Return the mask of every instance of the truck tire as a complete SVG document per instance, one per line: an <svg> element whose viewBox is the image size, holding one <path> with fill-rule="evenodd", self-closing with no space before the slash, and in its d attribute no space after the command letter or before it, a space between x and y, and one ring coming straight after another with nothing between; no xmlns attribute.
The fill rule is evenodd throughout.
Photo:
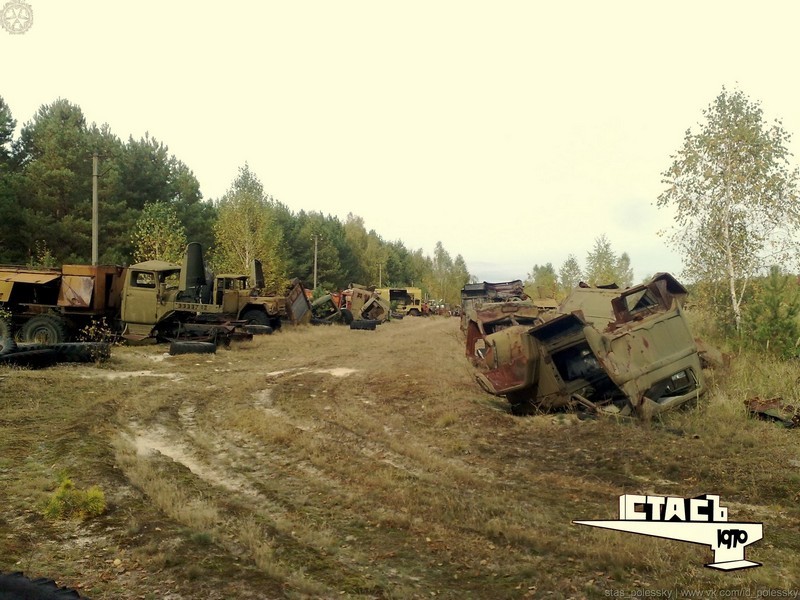
<svg viewBox="0 0 800 600"><path fill-rule="evenodd" d="M4 318L0 318L0 339L13 338L11 326L8 320Z"/></svg>
<svg viewBox="0 0 800 600"><path fill-rule="evenodd" d="M355 320L350 323L350 329L359 330L375 330L377 325L377 320Z"/></svg>
<svg viewBox="0 0 800 600"><path fill-rule="evenodd" d="M54 349L37 349L35 350L18 350L4 355L0 355L0 364L10 365L35 369L49 367L59 362L59 355Z"/></svg>
<svg viewBox="0 0 800 600"><path fill-rule="evenodd" d="M103 342L75 342L69 343L56 344L51 347L59 354L59 360L62 362L68 362L83 363L94 362L108 359L110 356L110 344Z"/></svg>
<svg viewBox="0 0 800 600"><path fill-rule="evenodd" d="M59 587L54 580L44 578L30 579L20 572L6 574L0 573L0 600L18 600L22 599L37 600L59 600L78 599L82 598L78 592L64 587ZM89 600L84 596L84 600Z"/></svg>
<svg viewBox="0 0 800 600"><path fill-rule="evenodd" d="M408 311L408 315L417 317L421 316L421 312L417 309L415 308Z"/></svg>
<svg viewBox="0 0 800 600"><path fill-rule="evenodd" d="M273 333L273 328L267 325L247 324L244 328L247 333L254 335L268 335Z"/></svg>
<svg viewBox="0 0 800 600"><path fill-rule="evenodd" d="M67 338L67 331L65 323L60 317L50 314L42 314L33 317L26 322L22 327L21 331L23 340L27 342L34 342L48 344L50 345L64 343Z"/></svg>
<svg viewBox="0 0 800 600"><path fill-rule="evenodd" d="M10 337L0 337L0 356L13 352L17 350L17 345L14 339Z"/></svg>
<svg viewBox="0 0 800 600"><path fill-rule="evenodd" d="M347 309L347 308L339 309L342 316L342 319L345 325L350 325L354 320L354 316L351 310Z"/></svg>
<svg viewBox="0 0 800 600"><path fill-rule="evenodd" d="M269 317L265 311L256 309L251 309L242 314L242 319L245 320L248 324L257 325L268 326L270 325L270 321Z"/></svg>
<svg viewBox="0 0 800 600"><path fill-rule="evenodd" d="M174 341L170 343L169 353L170 355L191 354L202 354L215 353L217 348L216 344L212 342L188 341Z"/></svg>

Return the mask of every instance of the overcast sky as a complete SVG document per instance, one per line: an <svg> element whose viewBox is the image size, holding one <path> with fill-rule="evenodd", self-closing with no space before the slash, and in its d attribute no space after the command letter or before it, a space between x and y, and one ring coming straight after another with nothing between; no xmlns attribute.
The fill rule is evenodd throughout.
<svg viewBox="0 0 800 600"><path fill-rule="evenodd" d="M760 102L769 121L779 117L790 134L800 135L800 80L798 76L800 3L719 1L622 2L446 1L166 1L26 0L34 16L30 29L15 36L0 28L0 92L21 127L41 106L62 97L80 106L89 122L107 123L122 140L150 133L196 174L205 200L224 195L245 161L262 181L265 191L291 208L346 217L351 211L384 238L430 254L439 240L453 257L460 253L477 280L497 281L525 277L534 264L552 262L557 269L571 252L582 262L598 236L606 234L616 252L629 252L637 279L661 270L680 274L682 263L657 233L671 224L670 214L655 207L662 177L688 128L696 129L704 111L725 86Z"/></svg>

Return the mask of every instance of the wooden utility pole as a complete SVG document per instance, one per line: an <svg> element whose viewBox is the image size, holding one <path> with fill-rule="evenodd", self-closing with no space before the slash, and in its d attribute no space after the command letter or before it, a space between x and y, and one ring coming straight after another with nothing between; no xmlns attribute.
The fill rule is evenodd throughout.
<svg viewBox="0 0 800 600"><path fill-rule="evenodd" d="M313 275L313 289L316 290L317 286L317 263L318 241L318 237L316 234L313 236L314 242L314 252Z"/></svg>
<svg viewBox="0 0 800 600"><path fill-rule="evenodd" d="M92 265L95 266L98 264L98 246L99 214L98 191L98 155L95 151L93 155L92 192Z"/></svg>

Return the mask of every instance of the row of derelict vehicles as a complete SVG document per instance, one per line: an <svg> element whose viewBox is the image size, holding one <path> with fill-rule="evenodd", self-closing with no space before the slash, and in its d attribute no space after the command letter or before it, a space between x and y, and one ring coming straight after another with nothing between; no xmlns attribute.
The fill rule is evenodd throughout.
<svg viewBox="0 0 800 600"><path fill-rule="evenodd" d="M579 285L561 302L526 297L521 281L469 284L462 290L461 327L464 334L466 355L474 367L477 381L487 392L507 398L514 414L567 409L647 417L697 399L706 389L703 369L713 363L717 355L692 336L683 307L687 291L673 276L661 272L646 283L625 289ZM153 260L126 267L110 266L65 265L60 268L0 267L0 355L10 353L21 343L67 347L80 331L101 325L110 335L131 341L169 341L177 345L196 342L215 345L270 332L284 323L300 324L341 321L355 328L373 329L397 311L397 299L392 303L391 292L355 285L340 294L323 296L312 303L300 281L295 279L281 292L265 291L260 263L255 261L249 274L209 274L199 244L188 244L182 265ZM400 304L405 314L418 314L421 293L408 287Z"/></svg>
<svg viewBox="0 0 800 600"><path fill-rule="evenodd" d="M44 347L79 352L75 339L100 335L105 339L141 342L148 340L171 343L176 352L209 348L238 339L248 339L257 334L269 333L285 324L329 323L342 322L354 329L371 329L391 316L393 308L408 314L419 314L421 292L415 288L400 290L376 290L355 284L339 294L326 296L311 303L310 293L296 278L283 290L266 290L261 263L253 260L250 273L211 273L204 260L201 245L194 243L188 245L181 264L152 259L126 267L110 265L64 265L56 269L25 266L0 266L0 357L5 356L5 362L20 362L24 357L20 348L40 352Z"/></svg>

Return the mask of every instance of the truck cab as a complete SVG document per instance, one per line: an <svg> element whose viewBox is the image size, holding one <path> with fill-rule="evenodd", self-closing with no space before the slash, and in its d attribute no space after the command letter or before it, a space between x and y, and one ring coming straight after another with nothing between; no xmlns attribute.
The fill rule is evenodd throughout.
<svg viewBox="0 0 800 600"><path fill-rule="evenodd" d="M380 297L388 302L394 311L403 315L420 316L427 313L427 308L422 298L422 291L420 288L411 287L407 288L384 288L376 290L379 293Z"/></svg>

